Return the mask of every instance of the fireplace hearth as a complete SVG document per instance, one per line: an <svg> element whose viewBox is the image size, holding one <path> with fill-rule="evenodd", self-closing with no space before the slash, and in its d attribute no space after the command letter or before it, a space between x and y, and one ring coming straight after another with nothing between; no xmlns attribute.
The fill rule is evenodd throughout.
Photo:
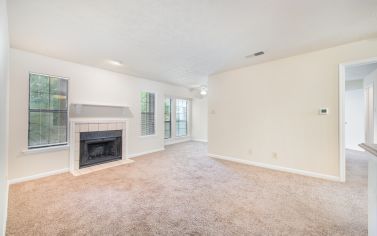
<svg viewBox="0 0 377 236"><path fill-rule="evenodd" d="M83 168L99 164L118 160L122 160L122 130L113 130L109 131L82 132L80 132L80 155L79 168Z"/></svg>

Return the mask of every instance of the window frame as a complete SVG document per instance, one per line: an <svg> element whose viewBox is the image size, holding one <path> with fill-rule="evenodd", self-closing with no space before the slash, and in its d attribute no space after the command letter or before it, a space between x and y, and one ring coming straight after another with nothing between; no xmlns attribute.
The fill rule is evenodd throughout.
<svg viewBox="0 0 377 236"><path fill-rule="evenodd" d="M139 96L140 102L139 100L140 110L140 130L140 136L141 138L152 137L157 135L156 123L157 109L157 93L152 91L145 90L141 90L143 91L140 91ZM153 116L154 125L154 133L152 134L143 135L142 132L142 104L141 95L143 92L147 93L154 94L154 113L153 111L154 117Z"/></svg>
<svg viewBox="0 0 377 236"><path fill-rule="evenodd" d="M190 100L186 98L176 98L175 101L175 137L178 138L190 137L190 133L189 128L190 130L189 124L190 120L189 119L189 112L190 112L189 108L190 104ZM177 118L177 102L178 100L182 100L186 101L186 110L185 115L186 113L186 120L185 118L186 124L186 134L184 135L178 135L177 128L178 119Z"/></svg>
<svg viewBox="0 0 377 236"><path fill-rule="evenodd" d="M172 125L173 121L172 116L172 106L174 99L170 97L165 97L164 102L164 139L167 140L172 138L173 137L172 130ZM169 113L169 121L166 121L165 118L165 104L166 100L169 100L169 110L170 108ZM166 123L169 123L170 125L170 135L167 139L167 137L165 137L165 133Z"/></svg>
<svg viewBox="0 0 377 236"><path fill-rule="evenodd" d="M27 150L33 151L36 150L40 150L53 148L57 148L67 146L69 145L70 136L69 127L69 78L65 77L47 74L38 73L34 72L29 72L28 75L28 105L27 109L28 117L28 131ZM66 142L49 144L39 145L30 146L30 113L34 110L29 108L31 103L30 99L31 91L31 75L42 76L51 77L58 79L65 80L67 81L67 89L66 100L67 104L66 111L67 116L66 119ZM58 111L60 112L64 110L55 110L39 109L41 110L45 110L48 112L54 113L54 111ZM49 96L51 95L49 92Z"/></svg>

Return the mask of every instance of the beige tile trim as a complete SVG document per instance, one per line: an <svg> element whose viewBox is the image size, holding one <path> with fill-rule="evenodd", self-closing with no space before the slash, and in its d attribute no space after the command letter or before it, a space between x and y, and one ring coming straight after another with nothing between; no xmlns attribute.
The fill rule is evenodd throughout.
<svg viewBox="0 0 377 236"><path fill-rule="evenodd" d="M88 173L105 168L111 167L117 165L125 164L129 163L127 157L127 144L126 146L127 139L126 134L127 120L96 120L92 119L85 121L81 119L80 121L71 121L70 132L71 136L70 145L70 172L74 175L79 175L84 173ZM91 167L80 169L79 166L80 140L80 133L84 132L107 131L110 130L123 130L123 138L122 149L123 151L122 160L108 163L101 164Z"/></svg>

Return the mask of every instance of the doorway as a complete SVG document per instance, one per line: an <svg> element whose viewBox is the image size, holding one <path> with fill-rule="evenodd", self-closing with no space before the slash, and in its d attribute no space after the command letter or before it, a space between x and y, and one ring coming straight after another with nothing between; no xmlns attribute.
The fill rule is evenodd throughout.
<svg viewBox="0 0 377 236"><path fill-rule="evenodd" d="M340 164L340 178L343 183L346 179L346 150L364 151L358 145L362 143L375 143L376 140L374 131L377 126L377 115L374 115L375 112L376 96L374 96L375 87L377 84L377 58L372 58L372 59L342 64L339 67L339 114Z"/></svg>

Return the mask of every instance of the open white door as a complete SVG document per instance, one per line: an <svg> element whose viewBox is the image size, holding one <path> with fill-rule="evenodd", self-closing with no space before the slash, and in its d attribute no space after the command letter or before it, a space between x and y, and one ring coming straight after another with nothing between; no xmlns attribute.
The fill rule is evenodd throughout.
<svg viewBox="0 0 377 236"><path fill-rule="evenodd" d="M372 83L365 88L365 92L366 110L366 120L365 125L366 123L365 132L366 138L365 136L366 143L375 143L374 136L374 109L373 92L374 94L373 87L373 83Z"/></svg>

